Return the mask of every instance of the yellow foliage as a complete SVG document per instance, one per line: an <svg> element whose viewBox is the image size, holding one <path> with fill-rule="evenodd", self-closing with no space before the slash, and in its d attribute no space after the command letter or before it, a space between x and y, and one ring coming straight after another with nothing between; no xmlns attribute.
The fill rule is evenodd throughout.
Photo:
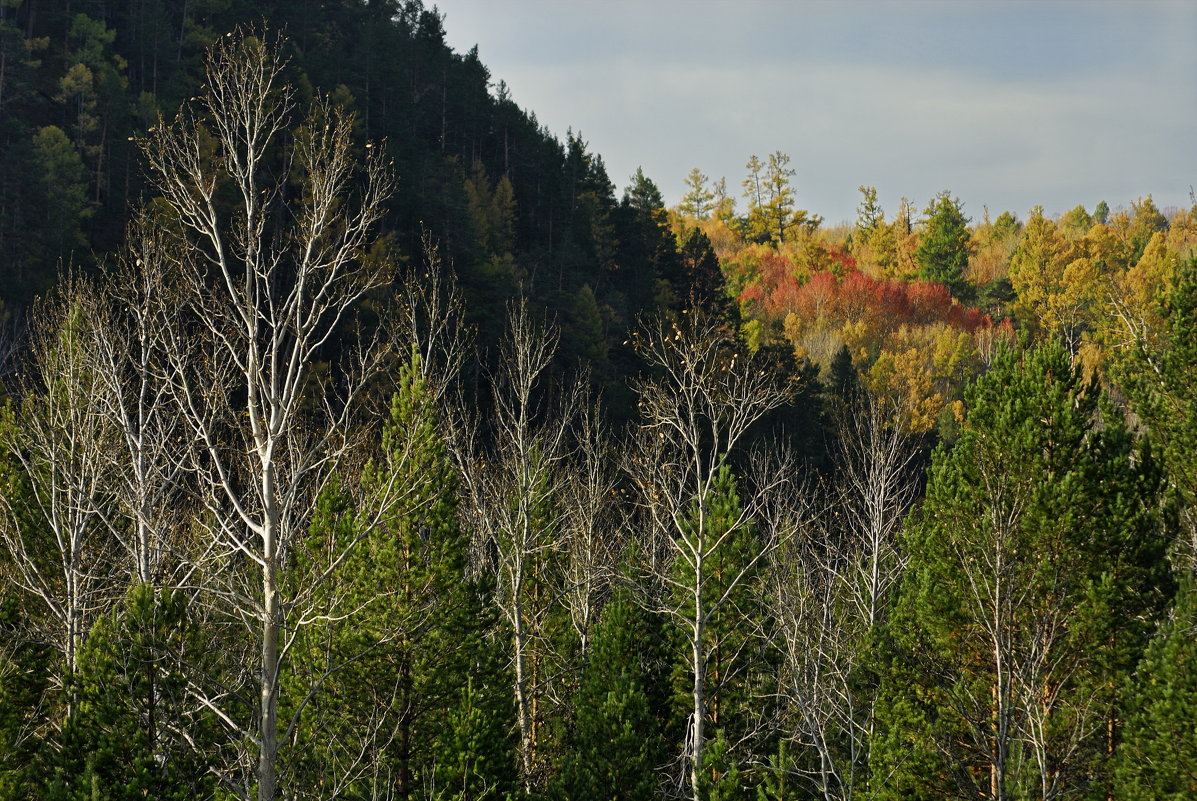
<svg viewBox="0 0 1197 801"><path fill-rule="evenodd" d="M916 434L928 431L932 428L945 405L944 397L934 389L931 372L926 365L924 357L914 347L899 352L883 351L864 378L867 388L877 396L891 399L900 411L908 433Z"/></svg>
<svg viewBox="0 0 1197 801"><path fill-rule="evenodd" d="M1145 312L1153 311L1158 302L1169 290L1175 265L1175 255L1168 250L1165 236L1161 231L1153 234L1138 262L1126 272L1122 282L1124 301L1132 304Z"/></svg>
<svg viewBox="0 0 1197 801"><path fill-rule="evenodd" d="M1181 259L1185 259L1197 252L1197 205L1192 208L1178 212L1171 218L1167 234L1167 246L1169 250L1177 254Z"/></svg>
<svg viewBox="0 0 1197 801"><path fill-rule="evenodd" d="M895 271L894 267L897 261L897 239L893 225L882 223L874 230L854 241L851 251L859 269L874 278L891 277Z"/></svg>
<svg viewBox="0 0 1197 801"><path fill-rule="evenodd" d="M931 360L933 377L938 381L946 382L949 386L962 384L978 367L978 352L974 339L968 332L960 331L942 323L932 327L932 337Z"/></svg>
<svg viewBox="0 0 1197 801"><path fill-rule="evenodd" d="M888 277L911 279L917 275L919 267L915 254L919 244L919 238L914 229L914 217L917 211L913 203L906 198L901 198L898 214L890 226L894 239L894 259L888 270Z"/></svg>
<svg viewBox="0 0 1197 801"><path fill-rule="evenodd" d="M1101 278L1093 261L1084 255L1085 240L1071 241L1060 232L1056 224L1044 217L1041 208L1035 208L1027 224L1025 237L1010 263L1010 279L1017 296L1014 308L1019 319L1041 333L1061 337L1070 351L1075 354L1083 332L1096 324L1103 294Z"/></svg>
<svg viewBox="0 0 1197 801"><path fill-rule="evenodd" d="M1107 360L1105 349L1086 335L1080 346L1075 357L1076 361L1081 367L1085 380L1094 380L1102 371Z"/></svg>
<svg viewBox="0 0 1197 801"><path fill-rule="evenodd" d="M791 312L786 315L783 322L783 335L791 344L796 359L800 361L810 356L806 347L802 344L805 326L802 319L797 315Z"/></svg>
<svg viewBox="0 0 1197 801"><path fill-rule="evenodd" d="M861 318L853 320L849 320L840 328L839 335L843 342L848 348L855 364L861 364L866 362L869 355L870 343L877 341L877 333L871 330L865 319Z"/></svg>
<svg viewBox="0 0 1197 801"><path fill-rule="evenodd" d="M717 217L713 217L706 220L698 221L697 226L708 238L714 251L721 263L732 258L743 246L743 241L736 232L731 229L724 220Z"/></svg>

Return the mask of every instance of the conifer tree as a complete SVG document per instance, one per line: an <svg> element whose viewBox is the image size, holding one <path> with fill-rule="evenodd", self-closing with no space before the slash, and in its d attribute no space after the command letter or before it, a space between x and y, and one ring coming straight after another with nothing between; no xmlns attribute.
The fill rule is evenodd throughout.
<svg viewBox="0 0 1197 801"><path fill-rule="evenodd" d="M214 791L212 777L204 761L203 747L210 741L211 727L193 708L186 692L186 678L179 668L192 657L198 644L188 622L185 597L182 592L158 591L148 584L135 584L119 607L95 623L80 655L79 669L72 678L72 712L62 729L45 797L54 801L88 801L97 797L114 800L152 798L174 801L205 796Z"/></svg>
<svg viewBox="0 0 1197 801"><path fill-rule="evenodd" d="M748 702L758 642L753 638L757 598L755 586L774 541L772 531L759 531L754 518L763 501L786 482L787 471L773 468L754 470L754 490L742 506L731 468L732 453L754 423L784 402L789 395L755 359L744 353L718 321L694 312L645 331L637 340L638 350L660 374L639 384L642 423L625 463L651 534L645 545L650 570L658 583L654 600L674 630L676 696L685 731L677 743L686 793L696 801L704 801L704 783L709 764L703 752L714 731L724 728L729 745L746 747L756 732L749 716L758 707Z"/></svg>
<svg viewBox="0 0 1197 801"><path fill-rule="evenodd" d="M954 296L963 301L971 300L971 286L964 280L964 271L968 264L970 241L970 235L967 227L968 218L964 215L961 202L945 191L937 195L923 212L925 217L918 246L914 254L919 266L919 277L924 280L941 283L948 287Z"/></svg>
<svg viewBox="0 0 1197 801"><path fill-rule="evenodd" d="M1182 581L1172 618L1146 652L1139 668L1127 682L1128 708L1126 728L1118 749L1116 776L1113 797L1127 801L1180 801L1197 797L1197 699L1197 591L1191 577Z"/></svg>
<svg viewBox="0 0 1197 801"><path fill-rule="evenodd" d="M694 309L723 321L734 329L739 327L739 309L728 293L727 283L716 254L707 235L700 228L684 228L678 235L678 268L675 275L664 276L672 282L673 310Z"/></svg>
<svg viewBox="0 0 1197 801"><path fill-rule="evenodd" d="M685 180L687 191L683 196L680 205L680 210L689 217L699 220L705 220L709 218L711 213L716 207L716 194L708 188L709 177L702 173L699 168L693 167Z"/></svg>
<svg viewBox="0 0 1197 801"><path fill-rule="evenodd" d="M46 706L50 673L51 649L33 637L21 596L6 587L0 594L0 798L21 801L38 798L44 780L43 757L46 753L48 714ZM4 492L10 492L14 489L7 481Z"/></svg>
<svg viewBox="0 0 1197 801"><path fill-rule="evenodd" d="M753 707L754 682L759 680L754 662L759 656L759 647L752 642L752 633L763 610L758 604L760 576L763 570L759 534L753 521L745 519L731 467L724 465L715 476L709 497L696 500L692 516L686 521L684 537L705 557L699 565L695 559L675 558L672 567L671 585L675 612L683 621L701 621L701 642L692 642L692 629L676 631L683 643L679 651L686 656L675 664L676 705L682 717L695 713L694 694L696 664L704 674L698 681L704 686L703 711L712 732L720 732L725 741L718 755L709 758L727 763L714 772L732 771L736 754L730 751L730 742L743 743L750 732L749 710ZM706 507L700 512L697 507L700 503Z"/></svg>
<svg viewBox="0 0 1197 801"><path fill-rule="evenodd" d="M1181 535L1172 554L1181 584L1172 614L1126 686L1128 705L1126 729L1118 750L1115 796L1135 801L1150 799L1180 800L1197 794L1197 743L1192 722L1197 714L1197 650L1194 635L1197 630L1197 473L1194 457L1197 452L1197 385L1194 381L1197 353L1194 327L1197 322L1197 258L1190 258L1179 264L1172 289L1162 309L1167 327L1162 332L1141 331L1120 365L1122 383L1130 396L1134 410L1145 423L1151 442L1158 443L1169 485L1178 505Z"/></svg>
<svg viewBox="0 0 1197 801"><path fill-rule="evenodd" d="M968 411L956 446L936 453L923 511L905 535L909 569L902 583L890 629L895 651L883 653L881 773L891 776L887 798L920 798L946 794L1001 799L1033 795L1045 798L1101 787L1120 724L1118 694L1109 690L1126 679L1167 599L1166 532L1158 516L1159 481L1151 461L1055 342L1023 353L1005 352L967 395Z"/></svg>
<svg viewBox="0 0 1197 801"><path fill-rule="evenodd" d="M592 639L592 646L574 701L574 722L566 741L567 754L556 792L563 799L603 799L607 801L647 801L656 797L661 777L657 771L665 762L662 736L651 705L650 688L655 679L652 646L660 640L659 621L636 603L626 585L605 605Z"/></svg>
<svg viewBox="0 0 1197 801"><path fill-rule="evenodd" d="M444 730L437 742L435 770L428 777L428 797L441 801L502 801L513 798L518 784L517 763L517 742L514 736L514 713L505 682L490 686L471 677L451 709Z"/></svg>
<svg viewBox="0 0 1197 801"><path fill-rule="evenodd" d="M1159 332L1142 329L1129 331L1134 337L1133 346L1120 363L1120 382L1129 395L1135 412L1146 424L1149 438L1157 445L1171 486L1178 496L1182 525L1182 541L1176 555L1180 567L1187 571L1197 571L1197 415L1197 312L1197 257L1191 257L1178 265L1172 290L1163 306L1166 328Z"/></svg>
<svg viewBox="0 0 1197 801"><path fill-rule="evenodd" d="M496 622L486 603L484 586L468 575L468 537L457 522L456 478L437 427L437 417L415 348L410 361L401 369L378 457L363 471L361 498L355 502L337 480L323 494L304 556L319 564L319 552L336 553L370 520L380 521L343 563L343 580L328 600L330 625L303 640L306 671L331 676L312 703L296 736L310 745L305 760L310 781L403 799L422 798L445 779L441 759L460 764L454 741L468 735L479 719L499 728L491 735L501 742L512 721L502 715L505 681L492 638ZM497 774L474 779L492 787L512 769L500 759L485 762ZM395 503L391 485L406 486L407 492ZM352 609L358 612L351 624L339 624Z"/></svg>

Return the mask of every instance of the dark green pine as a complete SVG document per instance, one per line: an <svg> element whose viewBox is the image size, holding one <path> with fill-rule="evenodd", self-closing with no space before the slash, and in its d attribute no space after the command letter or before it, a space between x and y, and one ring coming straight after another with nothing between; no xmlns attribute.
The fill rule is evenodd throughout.
<svg viewBox="0 0 1197 801"><path fill-rule="evenodd" d="M1197 588L1190 576L1182 584L1173 616L1147 651L1138 670L1127 682L1127 721L1116 761L1114 797L1126 801L1181 801L1197 797L1197 638Z"/></svg>
<svg viewBox="0 0 1197 801"><path fill-rule="evenodd" d="M573 726L566 739L566 758L553 795L561 799L592 799L596 801L647 801L658 797L659 769L664 761L662 736L651 706L650 691L654 670L650 644L659 641L659 628L651 614L639 606L625 586L605 606L593 636L591 651L575 697Z"/></svg>

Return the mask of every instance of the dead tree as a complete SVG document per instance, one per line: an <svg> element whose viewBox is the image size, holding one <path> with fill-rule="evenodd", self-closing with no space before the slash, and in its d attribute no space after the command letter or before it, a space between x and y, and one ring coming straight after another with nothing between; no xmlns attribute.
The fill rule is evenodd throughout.
<svg viewBox="0 0 1197 801"><path fill-rule="evenodd" d="M158 321L163 330L164 374L175 402L181 436L189 445L189 481L201 489L204 567L199 597L243 630L256 655L241 709L229 705L236 693L196 689L198 697L248 751L256 793L264 801L277 796L279 749L291 740L304 705L319 688L313 687L288 705L297 711L289 721L279 720L281 676L290 646L301 626L324 617L315 589L333 580L352 542L301 581L287 575L293 541L308 528L315 501L326 481L352 450L357 417L371 379L390 363L394 350L376 337L344 349L332 371L315 369L330 342L344 335L360 299L389 280L386 264L365 254L392 183L377 147L369 151L362 170L351 153L351 119L333 104L319 103L288 139L294 108L293 90L282 83L279 52L251 35L232 35L219 40L208 55L204 95L171 122L160 120L141 143L162 211L157 224L171 242L149 256L162 262L171 297Z"/></svg>
<svg viewBox="0 0 1197 801"><path fill-rule="evenodd" d="M170 260L161 257L177 245L160 229L152 215L142 211L130 226L129 247L119 257L113 274L88 307L92 348L96 411L110 422L114 431L113 448L106 454L116 502L111 509L101 510L101 518L124 548L133 580L158 587L183 583L189 560L178 549L177 539L195 505L184 489L182 429L166 373L166 331L161 322L168 315L164 270Z"/></svg>
<svg viewBox="0 0 1197 801"><path fill-rule="evenodd" d="M858 388L846 395L832 412L836 472L817 497L808 500L798 536L776 554L771 597L773 613L779 624L777 641L781 652L779 688L785 703L783 730L813 758L798 761L796 769L826 801L846 801L866 794L871 786L869 769L877 690L857 677L871 638L883 622L904 562L897 545L899 530L917 491L916 443L906 430L904 409Z"/></svg>
<svg viewBox="0 0 1197 801"><path fill-rule="evenodd" d="M454 434L454 449L465 496L463 506L479 541L475 545L486 567L496 578L496 603L509 628L514 683L513 690L520 735L520 769L525 788L529 791L538 783L541 709L547 687L546 655L539 641L543 619L558 590L545 570L551 565L561 513L559 501L571 452L571 425L582 395L581 385L552 386L547 373L557 349L558 333L535 322L522 301L510 308L507 334L492 385L493 408L485 429L475 414L462 410Z"/></svg>
<svg viewBox="0 0 1197 801"><path fill-rule="evenodd" d="M730 512L716 509L726 491L732 456L754 423L786 400L787 392L767 369L753 362L717 320L698 315L665 321L638 334L635 345L655 374L638 383L640 426L625 463L643 514L655 540L648 551L664 554L656 566L662 610L684 634L691 685L691 704L684 751L680 756L685 790L696 801L703 799L703 761L711 696L707 665L727 634L711 624L722 611L735 605L751 576L759 571L774 542L754 531L754 518L772 487L767 482ZM718 564L726 551L748 547L735 564Z"/></svg>
<svg viewBox="0 0 1197 801"><path fill-rule="evenodd" d="M17 402L0 425L0 442L3 446L7 488L0 496L0 538L7 553L12 581L44 609L46 625L40 636L63 657L52 681L65 689L66 678L77 669L78 655L92 623L114 601L113 575L117 561L115 542L98 515L112 503L106 454L115 445L113 428L93 403L98 390L85 300L94 290L81 288L78 279L68 279L57 298L38 303L34 308L29 357L12 388Z"/></svg>

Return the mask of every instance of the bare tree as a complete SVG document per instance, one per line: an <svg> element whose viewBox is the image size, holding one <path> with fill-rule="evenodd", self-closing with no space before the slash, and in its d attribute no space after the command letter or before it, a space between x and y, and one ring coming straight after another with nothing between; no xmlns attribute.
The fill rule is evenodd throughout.
<svg viewBox="0 0 1197 801"><path fill-rule="evenodd" d="M562 493L563 511L561 547L564 551L565 581L565 598L582 657L588 654L590 632L597 620L601 603L614 577L613 572L619 556L623 512L618 501L618 474L611 448L611 441L599 407L591 406L579 417L578 438L575 462L568 471Z"/></svg>
<svg viewBox="0 0 1197 801"><path fill-rule="evenodd" d="M638 383L641 424L627 459L627 470L637 490L637 499L657 540L652 549L667 554L658 567L663 612L680 628L687 643L692 702L682 763L683 781L694 801L702 801L702 769L712 688L708 686L708 663L729 632L716 630L712 623L720 613L736 605L751 575L758 571L775 542L755 532L753 522L774 482L786 478L778 472L729 513L716 507L726 489L733 453L756 421L785 401L787 394L768 371L753 362L717 320L696 314L648 328L636 337L636 347L656 374ZM716 566L722 555L746 542L749 549L735 564ZM730 665L740 654L721 654L728 664L724 680L734 672Z"/></svg>
<svg viewBox="0 0 1197 801"><path fill-rule="evenodd" d="M556 351L558 333L533 321L525 302L510 306L508 330L493 387L494 403L483 447L480 421L463 412L456 436L455 450L464 491L466 513L480 540L479 549L496 576L496 601L510 629L516 710L520 733L521 775L529 792L539 779L540 700L547 689L545 655L537 645L543 620L557 589L546 585L545 567L557 544L555 535L560 525L559 495L571 450L570 427L582 394L580 383L564 388L551 385L546 373Z"/></svg>
<svg viewBox="0 0 1197 801"><path fill-rule="evenodd" d="M114 448L105 453L116 499L113 509L100 510L102 520L127 551L132 578L139 582L162 587L184 579L183 575L166 576L186 563L179 552L172 553L171 539L178 536L193 508L183 489L183 462L178 458L183 446L180 423L165 372L166 333L160 321L168 314L164 271L168 260L161 257L175 246L150 213L143 211L134 220L128 240L131 247L122 253L103 292L87 305L90 314L88 332L93 339L92 347L96 410L112 424L115 434Z"/></svg>
<svg viewBox="0 0 1197 801"><path fill-rule="evenodd" d="M58 297L35 304L29 358L13 387L18 403L0 427L0 438L7 462L6 491L0 494L0 539L8 553L13 583L40 603L47 615L48 629L40 634L62 656L61 673L53 678L64 688L66 676L75 671L80 649L92 623L111 603L115 593L112 576L115 560L115 542L96 514L111 503L105 454L113 446L113 430L93 402L98 389L83 299L95 293L82 287L80 279L67 279Z"/></svg>
<svg viewBox="0 0 1197 801"><path fill-rule="evenodd" d="M287 578L293 541L307 529L319 491L352 449L356 417L371 379L392 360L394 351L376 337L340 353L336 367L322 373L315 366L327 347L345 332L357 302L389 279L385 264L365 253L392 181L375 147L360 175L351 152L351 121L339 108L321 102L289 141L282 141L292 121L293 91L279 80L283 66L276 49L249 35L232 35L219 40L208 55L205 94L172 122L160 120L141 145L165 210L158 231L170 234L170 244L140 257L144 267L160 259L172 293L169 313L161 315L165 375L175 402L181 433L190 444L190 482L203 489L201 522L206 538L202 596L218 614L243 627L257 655L240 710L233 703L242 690L196 687L198 698L227 726L239 743L252 743L254 783L259 800L273 799L278 791L278 758L281 745L293 741L300 713L317 686L289 701L290 721L279 721L281 676L290 645L303 625L327 616L316 589L333 578L354 540L301 581ZM297 191L287 180L297 175Z"/></svg>
<svg viewBox="0 0 1197 801"><path fill-rule="evenodd" d="M797 766L824 799L851 799L866 793L871 785L870 755L878 688L860 682L857 675L871 638L885 619L892 591L905 563L897 547L897 534L917 491L916 443L908 433L906 409L856 388L832 412L836 471L819 502L809 499L795 507L794 518L800 522L802 534L777 552L772 598L773 614L780 624L778 642L782 653L780 690L786 701L786 734L815 754L815 759Z"/></svg>
<svg viewBox="0 0 1197 801"><path fill-rule="evenodd" d="M405 277L400 287L398 308L395 317L395 324L399 331L398 340L411 345L419 357L417 361L421 374L438 410L448 413L451 392L457 385L473 340L473 333L465 325L465 306L461 291L450 268L445 264L438 245L426 230L422 237L423 262Z"/></svg>
<svg viewBox="0 0 1197 801"><path fill-rule="evenodd" d="M916 459L919 444L909 433L909 409L861 389L848 407L842 407L836 416L838 508L841 515L839 528L851 560L852 572L849 585L857 614L867 629L875 629L882 621L891 590L900 574L903 563L897 548L897 534L918 490Z"/></svg>

